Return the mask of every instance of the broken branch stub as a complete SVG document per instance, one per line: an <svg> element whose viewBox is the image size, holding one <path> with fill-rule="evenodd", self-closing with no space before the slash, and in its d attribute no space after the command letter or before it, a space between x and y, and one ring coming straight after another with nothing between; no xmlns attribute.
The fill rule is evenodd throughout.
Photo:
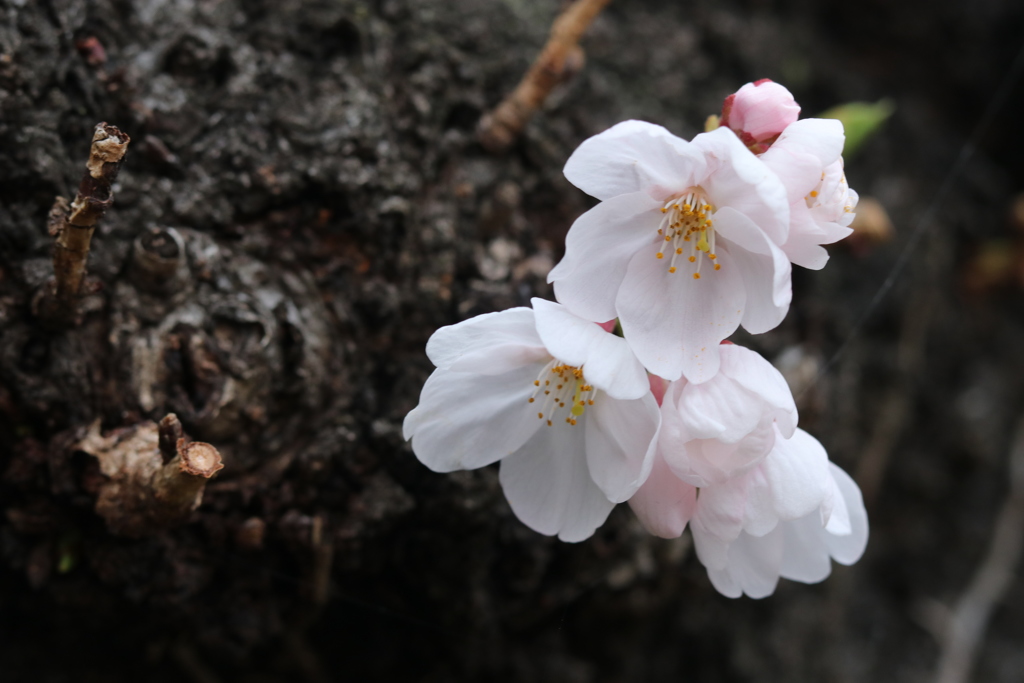
<svg viewBox="0 0 1024 683"><path fill-rule="evenodd" d="M187 442L181 435L181 428L176 416L170 414L158 424L148 422L104 435L100 434L99 423L94 424L87 435L74 447L97 458L102 472L108 479L100 488L95 510L105 520L110 531L121 536L140 537L184 523L201 503L206 481L224 466L219 451L209 443ZM173 457L165 462L170 440L176 435Z"/></svg>
<svg viewBox="0 0 1024 683"><path fill-rule="evenodd" d="M46 286L39 308L40 315L52 322L68 324L73 322L80 288L85 272L92 235L99 220L113 203L113 188L131 138L115 126L103 122L96 126L84 175L74 200L69 206L66 199L58 196L51 210L48 221L50 233L55 237L53 253L54 278Z"/></svg>

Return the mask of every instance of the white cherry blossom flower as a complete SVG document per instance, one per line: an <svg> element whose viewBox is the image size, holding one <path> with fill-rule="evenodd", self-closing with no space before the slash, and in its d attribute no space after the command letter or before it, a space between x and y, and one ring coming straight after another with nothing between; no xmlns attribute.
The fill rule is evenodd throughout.
<svg viewBox="0 0 1024 683"><path fill-rule="evenodd" d="M548 274L558 300L577 315L596 322L618 317L631 347L648 371L670 380L684 376L692 382L705 382L716 375L719 368L719 343L742 325L752 334L774 329L786 314L791 299L790 262L779 246L786 242L789 229L789 203L783 182L727 129L721 128L686 142L657 125L629 120L585 141L568 160L564 174L575 185L603 202L577 219L567 235L565 258Z"/></svg>
<svg viewBox="0 0 1024 683"><path fill-rule="evenodd" d="M533 308L516 308L481 316L438 330L427 343L427 354L437 368L426 382L418 406L407 415L402 428L418 459L437 473L479 468L501 460L499 479L508 500L517 517L536 531L572 542L586 539L603 523L615 503L626 501L646 479L651 469L661 418L643 368L623 339L549 301L532 299Z"/></svg>
<svg viewBox="0 0 1024 683"><path fill-rule="evenodd" d="M722 345L720 372L709 381L697 384L682 378L668 385L662 401L662 427L659 439L659 448L668 467L684 482L701 487L727 482L757 465L772 450L779 432L784 440L793 436L798 420L797 410L790 390L781 373L757 353L741 346L727 343Z"/></svg>
<svg viewBox="0 0 1024 683"><path fill-rule="evenodd" d="M788 126L759 158L784 182L790 204L790 231L782 249L793 263L811 269L821 269L828 260L828 253L820 245L833 243L853 233L849 226L853 219L858 196L848 185L843 170L842 152L845 138L842 123L836 120L811 118L798 121Z"/></svg>
<svg viewBox="0 0 1024 683"><path fill-rule="evenodd" d="M797 415L792 396L781 374L756 353L726 342L722 349L721 374L703 384L688 383L684 378L670 383L651 377L652 394L661 396L662 430L650 476L628 502L647 531L664 538L679 537L689 523L698 555L716 589L729 597L771 595L780 577L811 583L825 579L830 570L830 558L851 565L863 552L867 536L867 519L858 489L846 474L830 463L821 443L796 426Z"/></svg>
<svg viewBox="0 0 1024 683"><path fill-rule="evenodd" d="M828 462L827 490L821 505L803 515L788 519L777 513L779 522L766 531L763 520L745 524L743 531L731 540L724 540L698 522L700 510L691 525L697 556L706 567L710 581L721 594L734 598L744 594L755 599L772 595L780 577L805 583L817 583L827 578L831 571L831 559L847 566L855 563L863 554L868 539L868 521L861 494L856 484L842 469ZM772 497L765 494L765 485L751 481L748 485L747 506L754 509L758 504L754 499ZM754 510L745 513L745 517L757 519L758 513ZM704 500L706 490L702 489L698 509ZM798 431L794 439L803 434L810 439L804 432Z"/></svg>

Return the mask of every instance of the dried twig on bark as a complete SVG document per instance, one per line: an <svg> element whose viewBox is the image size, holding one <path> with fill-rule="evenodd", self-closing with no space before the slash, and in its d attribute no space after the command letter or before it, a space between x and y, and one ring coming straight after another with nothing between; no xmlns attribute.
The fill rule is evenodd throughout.
<svg viewBox="0 0 1024 683"><path fill-rule="evenodd" d="M497 153L507 150L555 86L582 67L583 53L578 44L583 34L597 15L611 0L575 0L554 22L547 44L514 91L493 110L481 119L478 129L478 137L481 144L489 151Z"/></svg>
<svg viewBox="0 0 1024 683"><path fill-rule="evenodd" d="M50 322L65 323L73 322L80 288L85 273L92 235L99 220L113 202L112 186L116 179L130 140L129 136L116 127L103 122L96 126L85 173L74 200L69 206L65 198L57 197L49 216L49 229L55 240L53 253L54 279L48 283L39 308L40 314Z"/></svg>
<svg viewBox="0 0 1024 683"><path fill-rule="evenodd" d="M101 486L96 504L96 512L105 519L111 532L120 535L138 537L185 522L193 511L200 505L207 480L223 467L220 454L212 445L200 442L186 442L176 415L169 414L158 424L148 422L104 436L100 434L98 424L74 447L98 458L101 472L109 479Z"/></svg>
<svg viewBox="0 0 1024 683"><path fill-rule="evenodd" d="M1010 493L996 521L994 533L988 553L945 623L940 660L936 677L936 683L964 683L968 681L975 657L993 611L1005 597L1013 582L1024 545L1024 416L1018 423L1010 458Z"/></svg>

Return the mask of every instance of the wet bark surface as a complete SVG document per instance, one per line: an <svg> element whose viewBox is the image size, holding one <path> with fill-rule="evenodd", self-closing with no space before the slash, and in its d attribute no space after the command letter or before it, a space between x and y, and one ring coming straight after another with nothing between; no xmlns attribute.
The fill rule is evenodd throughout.
<svg viewBox="0 0 1024 683"><path fill-rule="evenodd" d="M978 254L1019 255L1022 225L1010 219L1013 196L1024 188L1019 83L946 196L935 193L1017 53L1024 17L1016 3L647 2L611 4L583 39L588 62L575 79L557 89L508 155L490 156L475 142L475 122L513 87L544 42L558 3L536 0L426 2L321 0L1 0L0 15L0 662L5 681L197 681L484 680L919 681L929 677L941 650L933 633L984 555L1008 481L1007 454L1024 395L1024 315L1020 277L979 277ZM402 438L401 424L431 369L423 344L436 327L552 294L545 282L571 221L593 203L560 175L563 163L579 141L626 117L650 120L691 138L731 91L762 76L785 83L810 116L840 102L892 97L898 113L846 166L851 186L885 205L897 227L892 242L835 247L825 271L794 273L794 308L779 330L738 339L774 360L800 390L801 422L863 486L873 530L865 558L814 587L784 582L768 600L728 600L714 592L686 540L651 539L622 505L592 539L573 546L540 536L517 522L501 495L495 468L439 476L419 464ZM119 439L174 412L189 438L215 445L225 462L185 524L127 535L114 533L96 509L108 476L82 442L91 432ZM110 208L93 237L79 324L56 329L42 324L32 303L53 273L47 215L57 195L73 195L98 121L118 126L133 138ZM976 680L1016 681L1023 666L1024 582L1015 581L981 648ZM940 201L897 284L860 329L855 326L927 209ZM844 353L817 381L812 379L847 340Z"/></svg>

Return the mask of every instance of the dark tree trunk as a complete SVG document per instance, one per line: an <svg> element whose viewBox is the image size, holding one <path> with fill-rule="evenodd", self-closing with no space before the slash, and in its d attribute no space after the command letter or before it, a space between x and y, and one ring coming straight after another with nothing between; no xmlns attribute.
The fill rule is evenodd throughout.
<svg viewBox="0 0 1024 683"><path fill-rule="evenodd" d="M280 681L303 680L842 681L917 680L933 667L937 648L910 615L959 594L982 554L1005 486L1005 454L1024 385L1024 342L1019 283L965 295L968 257L1005 233L1009 197L1024 186L1018 87L940 209L902 278L828 373L801 396L801 422L866 489L874 534L865 560L816 587L785 583L768 601L729 601L715 594L684 538L666 542L647 536L624 506L585 544L568 545L537 535L514 519L491 469L437 476L418 463L402 438L401 424L430 370L424 341L440 325L552 295L544 277L560 256L565 232L590 201L563 179L560 168L579 141L624 118L647 118L689 138L740 84L767 76L789 85L809 116L839 102L893 95L899 114L847 167L852 187L887 204L898 230L891 244L836 249L825 271L796 273L793 311L781 329L746 342L780 363L801 387L851 334L1014 56L1023 16L1014 4L752 2L612 3L583 40L589 61L574 81L558 88L507 156L488 156L475 141L475 122L512 88L542 45L558 6L550 2L347 0L0 0L0 670L5 681ZM119 528L96 508L109 477L82 441L89 433L124 438L175 413L189 438L216 446L226 465L206 486L201 506L186 517ZM116 125L133 137L109 210L94 234L78 322L48 327L33 304L53 273L47 215L57 196L73 197L99 121ZM979 680L1004 680L1024 618L1019 599L991 633Z"/></svg>

